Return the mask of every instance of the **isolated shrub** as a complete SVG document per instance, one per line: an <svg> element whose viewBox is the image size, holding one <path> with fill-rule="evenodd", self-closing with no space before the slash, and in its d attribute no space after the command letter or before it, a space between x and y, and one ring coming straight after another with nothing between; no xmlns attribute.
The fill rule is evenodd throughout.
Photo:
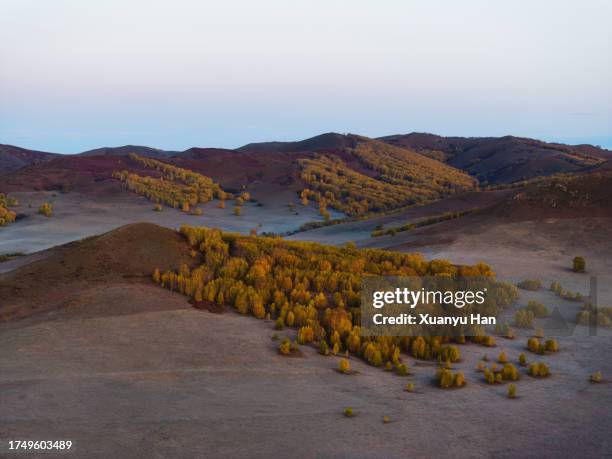
<svg viewBox="0 0 612 459"><path fill-rule="evenodd" d="M350 364L348 360L346 359L341 359L339 363L339 371L342 373L346 374L350 373Z"/></svg>
<svg viewBox="0 0 612 459"><path fill-rule="evenodd" d="M52 205L48 202L44 202L39 208L38 213L43 215L47 217L51 217L52 215L53 209Z"/></svg>
<svg viewBox="0 0 612 459"><path fill-rule="evenodd" d="M242 211L241 212L241 207L237 206L234 209L234 215L239 216L240 216Z"/></svg>
<svg viewBox="0 0 612 459"><path fill-rule="evenodd" d="M158 203L156 204L155 205L153 210L159 212L161 212L163 209L162 205Z"/></svg>
<svg viewBox="0 0 612 459"><path fill-rule="evenodd" d="M508 387L508 396L510 399L514 399L516 396L516 385L514 384L510 384Z"/></svg>
<svg viewBox="0 0 612 459"><path fill-rule="evenodd" d="M438 370L437 375L438 382L440 387L444 389L452 387L454 382L454 376L451 370L442 368Z"/></svg>
<svg viewBox="0 0 612 459"><path fill-rule="evenodd" d="M346 407L344 411L344 415L347 417L353 417L354 415L353 409L350 407Z"/></svg>
<svg viewBox="0 0 612 459"><path fill-rule="evenodd" d="M410 382L408 383L407 383L406 387L406 391L409 392L413 392L414 388L414 383Z"/></svg>
<svg viewBox="0 0 612 459"><path fill-rule="evenodd" d="M499 384L500 383L502 383L503 379L502 374L500 373L496 373L495 376L495 382Z"/></svg>
<svg viewBox="0 0 612 459"><path fill-rule="evenodd" d="M556 340L554 339L547 339L545 342L545 350L549 352L557 352L558 350L558 344Z"/></svg>
<svg viewBox="0 0 612 459"><path fill-rule="evenodd" d="M484 374L485 381L489 384L494 384L496 381L495 374L489 369L485 367L483 374Z"/></svg>
<svg viewBox="0 0 612 459"><path fill-rule="evenodd" d="M389 416L383 416L383 423L385 423L385 424L390 422L390 420Z"/></svg>
<svg viewBox="0 0 612 459"><path fill-rule="evenodd" d="M461 355L460 351L458 347L453 345L448 345L441 348L440 352L440 356L443 360L453 362L453 363L458 361L461 359Z"/></svg>
<svg viewBox="0 0 612 459"><path fill-rule="evenodd" d="M549 316L550 314L548 310L542 303L533 300L529 300L527 307L527 310L532 312L535 317L540 318L544 318Z"/></svg>
<svg viewBox="0 0 612 459"><path fill-rule="evenodd" d="M599 383L603 381L603 377L601 371L598 371L591 375L590 380L591 381L597 383Z"/></svg>
<svg viewBox="0 0 612 459"><path fill-rule="evenodd" d="M397 375L402 376L407 376L409 372L408 370L408 366L405 364L403 363L396 366L396 371Z"/></svg>
<svg viewBox="0 0 612 459"><path fill-rule="evenodd" d="M586 268L586 262L584 258L580 256L576 256L573 260L573 271L577 273L584 273Z"/></svg>
<svg viewBox="0 0 612 459"><path fill-rule="evenodd" d="M537 337L532 337L528 339L527 343L527 347L530 351L534 353L538 353L540 348L540 343Z"/></svg>
<svg viewBox="0 0 612 459"><path fill-rule="evenodd" d="M226 205L225 206L225 202L224 200L220 200L217 206L217 207L221 209L225 209Z"/></svg>
<svg viewBox="0 0 612 459"><path fill-rule="evenodd" d="M284 355L288 355L291 353L292 349L292 344L289 338L285 338L281 343L279 347L279 352Z"/></svg>
<svg viewBox="0 0 612 459"><path fill-rule="evenodd" d="M536 279L527 279L518 283L517 286L522 289L532 291L536 291L540 289L542 285L540 280Z"/></svg>
<svg viewBox="0 0 612 459"><path fill-rule="evenodd" d="M524 353L521 353L519 356L519 363L521 366L525 366L527 365L527 361L526 357Z"/></svg>
<svg viewBox="0 0 612 459"><path fill-rule="evenodd" d="M507 363L503 368L501 374L503 379L506 380L510 380L514 381L518 380L520 375L518 370L513 364L509 363Z"/></svg>
<svg viewBox="0 0 612 459"><path fill-rule="evenodd" d="M533 324L534 316L533 312L523 309L516 312L514 317L515 325L520 328L533 328Z"/></svg>
<svg viewBox="0 0 612 459"><path fill-rule="evenodd" d="M537 327L532 335L538 338L544 338L545 335L544 332L543 328L539 327Z"/></svg>
<svg viewBox="0 0 612 459"><path fill-rule="evenodd" d="M504 364L508 362L508 359L506 353L502 351L499 355L498 360L499 363Z"/></svg>
<svg viewBox="0 0 612 459"><path fill-rule="evenodd" d="M553 292L557 294L559 294L562 290L562 288L559 282L555 281L551 282L549 289Z"/></svg>

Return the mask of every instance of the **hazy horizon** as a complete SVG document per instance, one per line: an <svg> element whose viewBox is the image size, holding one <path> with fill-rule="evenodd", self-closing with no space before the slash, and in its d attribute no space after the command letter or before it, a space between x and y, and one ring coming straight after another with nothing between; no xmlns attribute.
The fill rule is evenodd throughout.
<svg viewBox="0 0 612 459"><path fill-rule="evenodd" d="M284 2L277 0L211 2L205 1L110 1L96 3L71 1L0 0L0 99L0 143L59 153L75 153L101 147L131 144L180 151L194 146L234 148L252 142L303 139L326 132L350 132L373 137L417 131L456 136L520 136L571 144L590 143L612 149L612 63L610 59L612 3L601 0L493 3L485 0L420 2L314 1Z"/></svg>

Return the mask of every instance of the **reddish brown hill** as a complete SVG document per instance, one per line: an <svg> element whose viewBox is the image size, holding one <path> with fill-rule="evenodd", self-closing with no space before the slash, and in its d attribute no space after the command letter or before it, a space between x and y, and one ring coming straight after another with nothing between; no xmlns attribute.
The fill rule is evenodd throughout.
<svg viewBox="0 0 612 459"><path fill-rule="evenodd" d="M66 191L75 190L91 192L95 192L99 183L111 179L113 171L125 169L138 172L145 175L156 175L154 170L146 170L142 166L126 157L112 156L86 156L60 155L50 160L30 165L3 177L0 183L0 192L39 190L51 190Z"/></svg>
<svg viewBox="0 0 612 459"><path fill-rule="evenodd" d="M78 289L87 287L96 282L106 285L115 282L149 281L152 271L157 267L163 270L177 268L183 263L189 263L193 261L189 255L189 248L182 236L172 230L147 223L138 223L125 226L104 234L50 249L47 257L6 274L0 275L0 320L12 317L26 316L60 302L64 295Z"/></svg>
<svg viewBox="0 0 612 459"><path fill-rule="evenodd" d="M393 145L413 150L431 157L442 160L477 177L481 182L494 184L509 183L539 176L546 176L561 173L583 172L595 169L612 157L612 152L592 146L586 145L573 146L548 143L537 140L508 136L497 138L492 137L480 138L446 137L421 133L413 133L406 135L397 135L384 137L380 139Z"/></svg>
<svg viewBox="0 0 612 459"><path fill-rule="evenodd" d="M168 151L144 146L126 145L125 146L115 147L104 147L87 151L79 154L79 156L128 156L131 152L141 156L159 159L169 157L180 153L176 151Z"/></svg>
<svg viewBox="0 0 612 459"><path fill-rule="evenodd" d="M517 218L531 218L535 219L553 217L577 217L581 218L598 217L612 217L612 172L607 171L567 177L558 177L546 179L530 184L494 210L495 215Z"/></svg>
<svg viewBox="0 0 612 459"><path fill-rule="evenodd" d="M6 145L0 144L0 175L8 173L19 169L27 165L48 160L58 156L57 154L53 153L31 150L10 145Z"/></svg>
<svg viewBox="0 0 612 459"><path fill-rule="evenodd" d="M298 167L295 159L311 155L310 153L300 154L277 152L242 152L235 150L208 148L192 148L172 158L170 162L178 166L196 171L212 178L223 186L227 190L237 190L244 185L259 183L290 185L294 184L298 177Z"/></svg>
<svg viewBox="0 0 612 459"><path fill-rule="evenodd" d="M238 148L239 151L248 152L304 152L321 151L340 150L349 147L354 147L358 136L350 135L344 135L336 133L326 133L305 140L293 142L273 142L251 143Z"/></svg>

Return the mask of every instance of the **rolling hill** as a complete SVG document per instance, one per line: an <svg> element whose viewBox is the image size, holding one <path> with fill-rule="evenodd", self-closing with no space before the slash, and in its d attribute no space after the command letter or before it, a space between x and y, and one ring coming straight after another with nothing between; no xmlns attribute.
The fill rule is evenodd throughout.
<svg viewBox="0 0 612 459"><path fill-rule="evenodd" d="M77 155L82 156L126 156L132 153L138 154L140 156L148 157L157 159L170 157L180 152L162 150L145 146L125 145L126 146L114 147L104 147L86 151Z"/></svg>
<svg viewBox="0 0 612 459"><path fill-rule="evenodd" d="M31 150L10 145L0 144L0 175L15 171L25 166L43 161L46 161L58 156L58 154L33 150Z"/></svg>
<svg viewBox="0 0 612 459"><path fill-rule="evenodd" d="M161 265L166 269L174 269L184 263L192 262L185 240L175 231L148 223L137 223L124 226L104 234L49 249L40 259L8 273L0 275L0 297L4 299L0 313L0 321L10 318L23 317L59 304L80 288L91 286L93 282L107 285L117 283L149 281L152 267Z"/></svg>
<svg viewBox="0 0 612 459"><path fill-rule="evenodd" d="M461 169L478 178L481 183L490 184L505 184L540 176L545 176L562 173L572 173L593 170L612 158L611 151L588 145L571 146L512 136L475 138L459 137L445 137L423 133L412 133L405 135L396 135L383 137L378 139L395 146L409 149L445 162L449 165Z"/></svg>

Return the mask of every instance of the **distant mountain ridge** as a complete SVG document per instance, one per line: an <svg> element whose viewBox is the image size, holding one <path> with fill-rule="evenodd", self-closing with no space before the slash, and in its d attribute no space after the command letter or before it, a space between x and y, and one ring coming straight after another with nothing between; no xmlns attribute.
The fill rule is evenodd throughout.
<svg viewBox="0 0 612 459"><path fill-rule="evenodd" d="M497 137L446 137L425 133L409 133L411 134L386 136L378 139L392 145L413 150L417 152L442 161L452 166L465 171L478 178L481 182L493 184L510 183L539 176L587 171L595 169L612 159L612 151L589 145L581 145L573 146L511 136Z"/></svg>
<svg viewBox="0 0 612 459"><path fill-rule="evenodd" d="M169 157L181 153L177 151L168 151L145 146L125 145L126 146L112 147L103 147L79 153L78 156L126 156L131 153L134 153L139 155L159 159Z"/></svg>
<svg viewBox="0 0 612 459"><path fill-rule="evenodd" d="M59 154L32 150L10 145L0 144L0 175L14 171L31 164L51 159L60 155Z"/></svg>
<svg viewBox="0 0 612 459"><path fill-rule="evenodd" d="M31 187L25 180L36 177L36 183L46 187L51 186L42 165L52 159L67 159L49 165L56 174L63 170L78 170L80 175L92 167L98 180L105 176L105 172L114 162L102 161L103 158L127 159L129 153L163 160L207 174L234 187L254 180L279 184L289 184L299 181L298 161L320 153L337 157L358 173L374 178L378 173L366 167L350 152L360 145L368 144L370 149L383 155L384 144L441 162L450 167L469 174L479 180L481 184L505 184L540 176L546 176L562 173L577 173L610 169L612 165L612 151L589 145L566 145L513 136L497 137L446 137L424 133L386 136L376 139L355 135L330 132L299 141L251 143L236 149L194 147L181 152L134 145L98 148L74 155L67 155L31 150L9 145L0 145L0 174L24 172L10 181L18 188Z"/></svg>

